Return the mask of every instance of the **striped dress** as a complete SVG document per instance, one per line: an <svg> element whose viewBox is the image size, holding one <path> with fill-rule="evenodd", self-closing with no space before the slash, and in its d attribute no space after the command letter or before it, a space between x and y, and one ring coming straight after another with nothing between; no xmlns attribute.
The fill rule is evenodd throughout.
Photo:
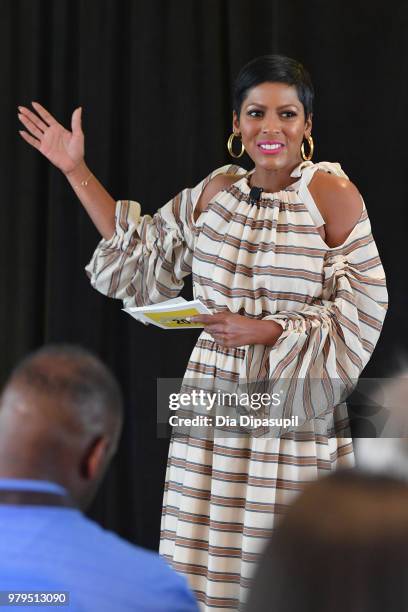
<svg viewBox="0 0 408 612"><path fill-rule="evenodd" d="M170 446L163 507L161 552L178 571L186 574L204 610L241 610L258 557L276 520L305 484L340 466L353 466L353 446L345 427L347 419L344 402L336 405L337 385L344 389L354 383L368 361L378 339L387 307L387 296L384 273L373 238L364 202L361 217L343 245L329 249L316 228L324 223L307 187L316 169L347 178L339 164L303 162L290 174L297 181L278 193L263 193L259 203L251 203L247 172L233 164L218 169L192 189L185 189L152 216L141 216L138 202L118 201L116 211L116 234L108 241L102 239L87 269L92 285L106 295L121 299L126 306L156 303L179 295L185 275L193 274L194 297L203 301L213 313L227 310L253 318L273 320L282 326L282 333L274 347L258 345L224 349L203 330L187 364L187 379L219 379L232 383L270 379L324 380L325 395L333 401L314 401L310 387L303 392L300 426L280 435L268 434L268 430L232 435L204 436L195 434L194 427L187 436L173 436ZM205 185L218 173L236 174L236 182L213 198L206 211L194 222L194 208Z"/></svg>

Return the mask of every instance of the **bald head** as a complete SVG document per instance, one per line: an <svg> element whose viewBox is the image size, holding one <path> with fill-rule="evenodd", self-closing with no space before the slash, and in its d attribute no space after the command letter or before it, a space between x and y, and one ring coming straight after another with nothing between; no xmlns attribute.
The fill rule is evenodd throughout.
<svg viewBox="0 0 408 612"><path fill-rule="evenodd" d="M120 390L114 377L98 358L82 348L69 345L49 345L28 356L14 369L3 391L0 408L0 474L4 477L21 477L53 480L69 488L71 495L81 503L93 493L116 448L122 424L122 403Z"/></svg>

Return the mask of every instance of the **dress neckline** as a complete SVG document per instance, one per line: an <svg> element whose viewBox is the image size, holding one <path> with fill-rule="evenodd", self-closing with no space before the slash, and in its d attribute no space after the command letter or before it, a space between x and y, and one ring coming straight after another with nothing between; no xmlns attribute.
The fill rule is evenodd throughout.
<svg viewBox="0 0 408 612"><path fill-rule="evenodd" d="M303 161L296 166L293 170L290 175L292 177L297 178L297 180L282 189L278 190L274 192L266 191L262 190L262 198L269 197L281 192L288 191L297 191L300 185L302 178L303 169L314 164L310 161ZM254 168L243 175L237 182L243 184L239 186L244 188L245 193L250 193L251 187L249 184L249 178L255 170Z"/></svg>

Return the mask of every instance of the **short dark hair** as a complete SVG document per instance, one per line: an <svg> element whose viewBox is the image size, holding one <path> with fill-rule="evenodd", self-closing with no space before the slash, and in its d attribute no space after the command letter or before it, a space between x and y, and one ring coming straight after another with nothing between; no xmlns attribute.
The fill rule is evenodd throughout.
<svg viewBox="0 0 408 612"><path fill-rule="evenodd" d="M233 109L239 117L243 101L248 94L249 90L258 85L265 82L277 82L284 83L295 86L297 91L298 97L303 106L306 120L313 111L314 90L309 73L300 62L286 56L275 54L271 54L258 57L252 60L241 69L235 80L233 88Z"/></svg>
<svg viewBox="0 0 408 612"><path fill-rule="evenodd" d="M14 369L6 386L10 386L15 383L34 393L42 395L66 405L69 408L76 408L84 424L91 422L97 413L101 418L103 412L122 420L123 407L121 390L117 381L113 374L102 362L98 357L80 346L69 344L49 344L26 356Z"/></svg>
<svg viewBox="0 0 408 612"><path fill-rule="evenodd" d="M307 486L304 491L290 507L272 535L257 569L247 607L248 611L267 612L272 609L276 612L308 612L356 610L360 612L380 612L391 609L403 609L406 602L406 584L408 576L408 482L392 477L360 472L356 470L344 470L335 472Z"/></svg>

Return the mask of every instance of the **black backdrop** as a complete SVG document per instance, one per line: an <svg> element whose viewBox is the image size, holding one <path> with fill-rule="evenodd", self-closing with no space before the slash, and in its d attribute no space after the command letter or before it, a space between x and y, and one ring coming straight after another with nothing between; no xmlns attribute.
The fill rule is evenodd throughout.
<svg viewBox="0 0 408 612"><path fill-rule="evenodd" d="M1 380L5 379L13 364L28 351L47 341L75 341L97 352L115 371L125 390L127 420L119 452L90 513L97 520L137 543L153 548L157 547L162 492L168 441L156 439L155 388L157 376L181 376L197 333L170 333L141 326L121 312L121 305L98 294L89 286L83 270L98 240L97 232L78 204L65 179L18 136L17 105L39 100L67 125L74 106L83 105L87 163L115 197L139 199L145 212L153 212L186 185L193 185L214 168L229 162L225 144L231 127L231 83L241 65L256 55L278 51L301 60L311 72L317 94L314 119L315 160L339 161L364 196L388 278L391 306L380 342L365 374L383 376L406 342L407 275L405 268L407 214L408 70L408 4L404 2L301 0L0 0L1 131L0 282Z"/></svg>

